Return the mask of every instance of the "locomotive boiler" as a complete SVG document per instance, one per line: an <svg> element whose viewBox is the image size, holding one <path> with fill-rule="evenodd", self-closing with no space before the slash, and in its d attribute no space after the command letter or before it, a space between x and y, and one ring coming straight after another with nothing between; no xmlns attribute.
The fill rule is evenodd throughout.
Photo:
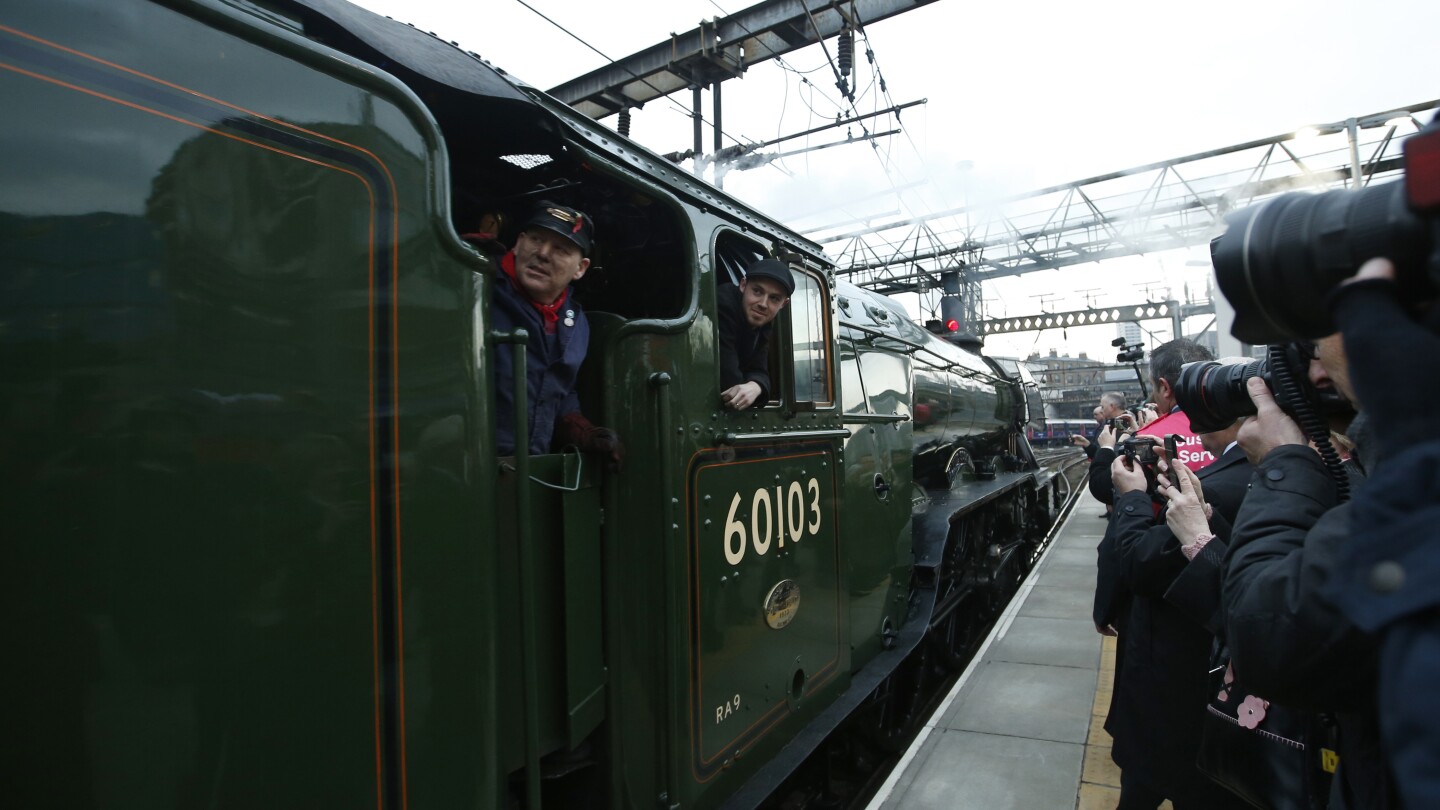
<svg viewBox="0 0 1440 810"><path fill-rule="evenodd" d="M15 807L706 807L760 804L829 749L892 748L915 726L925 671L959 663L1033 560L1057 507L1056 477L1038 466L1022 434L1035 393L1017 366L1006 367L926 333L889 299L839 282L819 246L471 55L422 32L334 0L21 0L0 10L0 86L7 101L0 172L0 541L6 551L10 711L0 792ZM593 326L580 392L587 414L625 437L627 462L619 473L576 451L499 457L495 440L496 353L523 358L524 335L491 332L487 313L497 261L488 243L460 239L483 223L496 244L514 239L516 222L542 195L588 212L598 224L594 263L577 290ZM797 288L774 332L772 400L742 414L720 408L716 292L763 255L788 262Z"/></svg>

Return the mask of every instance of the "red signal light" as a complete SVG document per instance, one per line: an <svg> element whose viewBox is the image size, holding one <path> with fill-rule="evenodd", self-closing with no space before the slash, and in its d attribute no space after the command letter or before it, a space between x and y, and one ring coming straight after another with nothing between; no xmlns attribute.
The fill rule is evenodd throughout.
<svg viewBox="0 0 1440 810"><path fill-rule="evenodd" d="M1440 132L1433 131L1422 134L1418 133L1406 141L1403 150L1407 176L1405 180L1411 205L1417 209L1423 209L1440 204Z"/></svg>
<svg viewBox="0 0 1440 810"><path fill-rule="evenodd" d="M948 319L945 323L946 330L950 332L957 332L959 329L959 324L957 319Z"/></svg>

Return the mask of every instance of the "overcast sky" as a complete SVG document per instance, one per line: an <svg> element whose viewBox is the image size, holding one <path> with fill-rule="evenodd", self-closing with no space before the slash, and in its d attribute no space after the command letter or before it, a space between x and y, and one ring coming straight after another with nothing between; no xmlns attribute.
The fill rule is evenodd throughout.
<svg viewBox="0 0 1440 810"><path fill-rule="evenodd" d="M856 54L857 109L864 112L925 98L928 103L903 113L903 133L878 144L836 147L726 176L725 189L771 215L801 227L844 220L861 209L927 213L987 194L1011 194L1440 98L1440 60L1434 49L1440 9L1437 0L1244 0L1191 3L941 0L865 28L888 98L881 96L857 35ZM534 86L547 89L607 62L517 0L363 0L358 4L457 42ZM991 316L1070 310L1094 303L1117 304L1144 299L1141 289L1204 287L1208 251L1195 248L993 282L986 290ZM724 130L739 141L764 141L833 121L841 101L823 51L814 46L762 64L724 86ZM705 0L579 2L574 0L524 0L614 60L695 28L698 22L743 10L746 3ZM684 150L692 144L687 92L634 112L631 137L657 152ZM1108 354L1114 326L990 338L988 353L1025 356L1029 351ZM782 145L789 150L843 138L843 129ZM1169 336L1168 326L1153 321L1147 347ZM869 195L907 186L902 198ZM712 116L708 92L703 113Z"/></svg>

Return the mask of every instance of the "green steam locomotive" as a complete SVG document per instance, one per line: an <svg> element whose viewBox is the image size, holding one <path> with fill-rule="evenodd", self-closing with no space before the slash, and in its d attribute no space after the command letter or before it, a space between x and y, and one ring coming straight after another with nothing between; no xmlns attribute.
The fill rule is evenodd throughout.
<svg viewBox="0 0 1440 810"><path fill-rule="evenodd" d="M962 661L981 624L1027 569L1056 513L1058 478L1038 466L1021 432L1035 400L1018 367L1003 367L929 334L886 298L837 282L819 247L469 54L416 30L335 0L17 0L0 8L0 146L0 540L6 553L7 711L0 793L7 807L206 808L706 807L760 803L830 749L895 746L915 723L923 669ZM579 452L499 458L495 446L493 359L523 339L486 328L495 259L457 236L483 220L511 239L514 221L541 195L585 210L598 222L595 261L576 293L591 314L592 336L580 390L586 413L623 435L629 453L620 473ZM716 289L765 254L788 261L798 287L775 332L773 402L739 414L719 407Z"/></svg>

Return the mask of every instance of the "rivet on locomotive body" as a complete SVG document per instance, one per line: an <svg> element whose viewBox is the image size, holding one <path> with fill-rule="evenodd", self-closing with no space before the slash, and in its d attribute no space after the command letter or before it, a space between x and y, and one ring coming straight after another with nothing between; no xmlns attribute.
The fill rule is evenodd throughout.
<svg viewBox="0 0 1440 810"><path fill-rule="evenodd" d="M800 585L792 580L786 579L774 584L765 600L764 605L766 624L773 629L779 630L790 624L798 610L800 602Z"/></svg>

